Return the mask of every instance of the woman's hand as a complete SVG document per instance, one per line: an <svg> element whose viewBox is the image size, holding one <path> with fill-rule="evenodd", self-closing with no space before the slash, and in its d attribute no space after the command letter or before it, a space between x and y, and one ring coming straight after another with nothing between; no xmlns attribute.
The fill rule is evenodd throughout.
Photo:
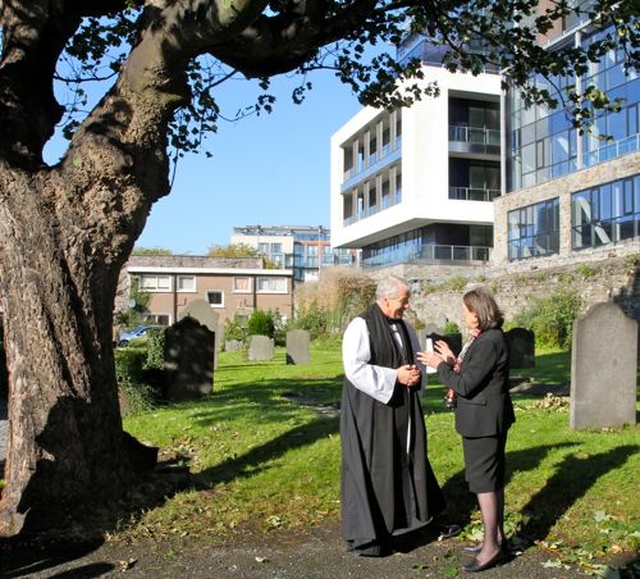
<svg viewBox="0 0 640 579"><path fill-rule="evenodd" d="M444 361L443 357L439 353L425 352L417 352L416 357L418 361L425 365L433 368L437 368L439 364Z"/></svg>
<svg viewBox="0 0 640 579"><path fill-rule="evenodd" d="M448 365L452 366L455 362L455 357L452 351L447 343L443 340L439 340L435 342L434 349Z"/></svg>

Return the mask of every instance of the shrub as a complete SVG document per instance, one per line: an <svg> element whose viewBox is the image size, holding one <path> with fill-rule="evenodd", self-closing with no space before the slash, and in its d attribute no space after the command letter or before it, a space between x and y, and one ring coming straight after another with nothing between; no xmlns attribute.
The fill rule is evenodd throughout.
<svg viewBox="0 0 640 579"><path fill-rule="evenodd" d="M238 315L238 313L235 313L233 319L227 319L225 327L225 340L236 340L245 344L247 335L247 331L245 326L247 317Z"/></svg>
<svg viewBox="0 0 640 579"><path fill-rule="evenodd" d="M121 410L123 414L128 414L147 410L156 406L161 399L161 385L157 383L149 385L151 373L158 375L158 369L153 370L148 366L149 350L146 346L131 347L115 350L116 379L118 387Z"/></svg>
<svg viewBox="0 0 640 579"><path fill-rule="evenodd" d="M295 318L292 324L292 328L308 330L311 338L315 339L327 333L328 321L327 312L318 304L317 300L312 300L305 310L298 313Z"/></svg>
<svg viewBox="0 0 640 579"><path fill-rule="evenodd" d="M446 335L460 333L460 329L457 323L448 320L445 324L443 328L443 333Z"/></svg>
<svg viewBox="0 0 640 579"><path fill-rule="evenodd" d="M273 312L266 312L260 309L255 309L250 316L247 323L247 335L263 335L274 339L275 329L275 324Z"/></svg>
<svg viewBox="0 0 640 579"><path fill-rule="evenodd" d="M573 322L581 313L583 306L583 301L579 294L573 289L564 287L551 296L544 298L538 298L533 301L530 307L522 312L514 318L513 325L533 329L538 345L545 347L552 347L569 348L572 342Z"/></svg>

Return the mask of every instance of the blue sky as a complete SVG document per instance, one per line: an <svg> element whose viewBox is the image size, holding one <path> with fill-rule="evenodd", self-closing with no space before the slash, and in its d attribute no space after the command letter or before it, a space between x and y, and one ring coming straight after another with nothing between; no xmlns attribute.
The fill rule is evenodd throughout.
<svg viewBox="0 0 640 579"><path fill-rule="evenodd" d="M213 246L229 244L234 227L249 225L329 225L330 136L361 108L349 87L340 83L329 71L317 71L306 78L314 85L302 104L296 106L291 99L291 92L301 81L287 74L274 78L269 92L277 98L272 114L254 115L235 122L220 120L217 133L208 137L206 144L213 157L208 157L203 153L184 156L179 162L171 193L156 203L152 209L143 232L136 243L136 247L169 249L175 254L203 255ZM259 90L256 82L237 78L220 85L215 96L223 114L230 118L238 111L254 103ZM57 136L47 146L44 154L47 161L56 162L68 144ZM96 100L103 94L96 92Z"/></svg>
<svg viewBox="0 0 640 579"><path fill-rule="evenodd" d="M273 113L250 117L233 123L220 121L218 133L208 138L208 148L214 155L210 158L203 154L186 156L180 161L171 193L154 206L136 246L166 248L177 254L202 255L213 245L228 245L234 226L255 225L329 225L330 136L361 108L354 95L330 73L320 72L308 77L314 87L301 105L292 104L290 96L295 79L283 77L273 81L272 92L277 98ZM239 79L220 86L216 97L223 108L231 113L251 103L256 90L253 84Z"/></svg>

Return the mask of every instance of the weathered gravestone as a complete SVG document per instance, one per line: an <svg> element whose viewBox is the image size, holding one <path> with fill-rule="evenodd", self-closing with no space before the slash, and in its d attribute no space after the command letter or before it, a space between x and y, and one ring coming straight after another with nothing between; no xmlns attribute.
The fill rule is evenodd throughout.
<svg viewBox="0 0 640 579"><path fill-rule="evenodd" d="M242 350L244 346L242 341L240 340L233 339L231 340L226 340L225 343L225 351L230 352L240 351Z"/></svg>
<svg viewBox="0 0 640 579"><path fill-rule="evenodd" d="M165 395L168 400L177 401L197 399L210 393L213 387L215 347L214 343L215 335L210 329L199 323L194 317L186 316L165 331L164 359L165 381Z"/></svg>
<svg viewBox="0 0 640 579"><path fill-rule="evenodd" d="M264 361L273 359L274 355L274 341L267 336L257 335L251 335L249 338L248 359L251 361Z"/></svg>
<svg viewBox="0 0 640 579"><path fill-rule="evenodd" d="M212 308L210 303L201 299L190 301L181 312L180 317L182 319L187 316L194 318L201 324L207 327L210 331L214 333L215 354L214 361L214 368L217 368L217 353L224 338L221 333L219 325L219 314Z"/></svg>
<svg viewBox="0 0 640 579"><path fill-rule="evenodd" d="M637 322L627 316L616 303L601 303L591 307L585 317L574 322L572 352L570 418L570 426L574 429L614 427L620 427L626 424L634 425L636 421L637 361L638 333Z"/></svg>
<svg viewBox="0 0 640 579"><path fill-rule="evenodd" d="M303 329L297 329L286 332L286 364L308 364L310 361L310 335L308 331Z"/></svg>
<svg viewBox="0 0 640 579"><path fill-rule="evenodd" d="M535 336L533 330L517 327L509 330L505 332L505 336L509 351L509 360L511 369L526 369L535 367Z"/></svg>

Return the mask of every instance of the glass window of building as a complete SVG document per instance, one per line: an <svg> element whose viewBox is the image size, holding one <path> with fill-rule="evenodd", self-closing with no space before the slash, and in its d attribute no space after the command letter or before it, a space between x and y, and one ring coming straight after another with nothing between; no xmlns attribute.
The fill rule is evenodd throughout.
<svg viewBox="0 0 640 579"><path fill-rule="evenodd" d="M637 71L631 70L625 75L625 54L621 51L610 50L601 56L597 62L588 64L587 74L580 80L583 89L591 86L606 91L611 100L620 99L621 108L620 112L591 111L594 125L580 135L573 125L571 116L560 108L554 110L542 105L526 107L521 97L514 93L510 97L512 129L508 135L512 159L510 170L509 190L532 186L569 173L604 162L638 149L638 106L640 87ZM576 84L577 79L570 77L554 77L550 82L538 75L533 80L539 89L545 89L561 103L562 98L557 91ZM568 46L578 38L586 49L596 40L615 31L610 28L590 35L568 36L565 41Z"/></svg>
<svg viewBox="0 0 640 579"><path fill-rule="evenodd" d="M167 275L139 275L139 286L141 290L153 292L171 291L172 286L171 281L171 277Z"/></svg>
<svg viewBox="0 0 640 579"><path fill-rule="evenodd" d="M572 194L572 248L577 249L600 246L640 236L640 175L633 178L619 180Z"/></svg>
<svg viewBox="0 0 640 579"><path fill-rule="evenodd" d="M287 282L286 278L266 277L257 277L257 293L287 293Z"/></svg>
<svg viewBox="0 0 640 579"><path fill-rule="evenodd" d="M206 294L207 296L207 300L212 307L224 307L224 292L221 290L208 290Z"/></svg>
<svg viewBox="0 0 640 579"><path fill-rule="evenodd" d="M248 277L242 276L244 277L234 277L234 292L239 293L251 293L251 279Z"/></svg>
<svg viewBox="0 0 640 579"><path fill-rule="evenodd" d="M196 292L196 280L195 276L177 276L177 292Z"/></svg>
<svg viewBox="0 0 640 579"><path fill-rule="evenodd" d="M509 212L507 217L508 225L508 256L510 260L516 260L559 253L559 199L555 198Z"/></svg>

